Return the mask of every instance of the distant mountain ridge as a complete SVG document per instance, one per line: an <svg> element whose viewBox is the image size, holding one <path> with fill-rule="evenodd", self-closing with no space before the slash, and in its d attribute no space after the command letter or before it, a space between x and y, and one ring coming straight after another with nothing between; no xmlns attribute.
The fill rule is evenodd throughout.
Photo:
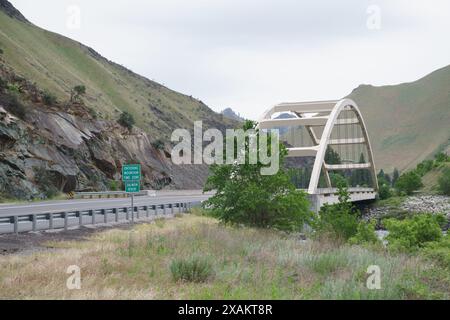
<svg viewBox="0 0 450 320"><path fill-rule="evenodd" d="M402 170L414 167L418 163L440 150L445 150L450 144L450 65L433 72L417 81L395 85L381 86L362 85L355 89L348 97L354 99L359 106L366 122L374 153L375 161L377 168L382 168L389 172L396 167Z"/></svg>
<svg viewBox="0 0 450 320"><path fill-rule="evenodd" d="M244 118L239 115L241 114L236 113L233 109L229 108L227 108L220 112L224 115L224 116L230 119L235 120L240 122L244 122L245 120Z"/></svg>

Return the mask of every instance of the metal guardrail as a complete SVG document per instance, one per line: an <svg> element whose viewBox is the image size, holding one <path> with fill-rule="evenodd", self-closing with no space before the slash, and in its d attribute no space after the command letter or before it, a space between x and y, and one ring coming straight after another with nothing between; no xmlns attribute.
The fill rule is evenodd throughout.
<svg viewBox="0 0 450 320"><path fill-rule="evenodd" d="M110 198L126 198L131 196L131 194L124 191L107 191L105 192L74 192L73 194L73 198L78 199L83 199L87 198L89 199ZM134 193L134 196L156 196L156 192L152 190L144 190L137 193Z"/></svg>
<svg viewBox="0 0 450 320"><path fill-rule="evenodd" d="M138 220L142 218L156 218L179 213L184 213L189 212L191 208L196 207L201 205L201 201L194 201L192 202L181 202L166 204L160 204L138 205L131 208L131 206L84 210L28 214L12 214L9 216L0 217L0 234L25 232L58 229L62 229L67 230L71 227L80 227L84 225L93 225L103 223L126 221L134 221L135 217Z"/></svg>

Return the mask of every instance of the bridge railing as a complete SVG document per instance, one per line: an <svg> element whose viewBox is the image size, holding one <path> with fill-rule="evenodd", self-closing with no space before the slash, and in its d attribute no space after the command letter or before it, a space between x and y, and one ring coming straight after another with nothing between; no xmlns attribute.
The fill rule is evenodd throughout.
<svg viewBox="0 0 450 320"><path fill-rule="evenodd" d="M117 223L124 221L147 219L169 216L179 213L185 213L189 212L191 208L200 206L202 201L193 201L189 202L178 202L162 204L154 204L138 205L133 207L129 206L113 207L82 210L75 210L56 212L48 212L32 214L14 214L0 217L0 234L9 233L15 233L58 229L62 229L66 230L73 227L80 227L84 225L93 225L103 223Z"/></svg>
<svg viewBox="0 0 450 320"><path fill-rule="evenodd" d="M346 190L350 193L371 193L375 192L375 189L374 188L362 187L351 187ZM318 188L317 190L317 194L337 194L338 192L338 188Z"/></svg>

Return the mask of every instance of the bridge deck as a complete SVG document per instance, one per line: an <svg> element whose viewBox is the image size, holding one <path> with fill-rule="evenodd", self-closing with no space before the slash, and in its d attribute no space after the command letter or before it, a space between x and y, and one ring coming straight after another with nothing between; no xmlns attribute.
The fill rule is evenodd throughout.
<svg viewBox="0 0 450 320"><path fill-rule="evenodd" d="M339 201L337 191L338 193L338 188L321 188L316 190L319 192L316 194L308 194L312 205L312 211L318 212L325 203L332 204L338 203ZM365 188L360 187L356 188L347 188L350 195L350 201L355 202L369 200L376 200L377 192L372 188Z"/></svg>

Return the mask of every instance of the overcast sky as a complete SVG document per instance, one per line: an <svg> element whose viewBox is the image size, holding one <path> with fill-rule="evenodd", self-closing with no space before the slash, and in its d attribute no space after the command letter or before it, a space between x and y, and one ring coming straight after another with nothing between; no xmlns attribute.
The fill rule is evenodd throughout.
<svg viewBox="0 0 450 320"><path fill-rule="evenodd" d="M39 26L77 40L93 48L106 57L175 90L201 99L217 112L229 106L247 118L256 119L266 109L276 102L334 99L343 97L360 84L382 85L413 81L437 69L450 64L450 0L327 1L273 0L139 0L117 1L95 0L10 0L29 20Z"/></svg>

